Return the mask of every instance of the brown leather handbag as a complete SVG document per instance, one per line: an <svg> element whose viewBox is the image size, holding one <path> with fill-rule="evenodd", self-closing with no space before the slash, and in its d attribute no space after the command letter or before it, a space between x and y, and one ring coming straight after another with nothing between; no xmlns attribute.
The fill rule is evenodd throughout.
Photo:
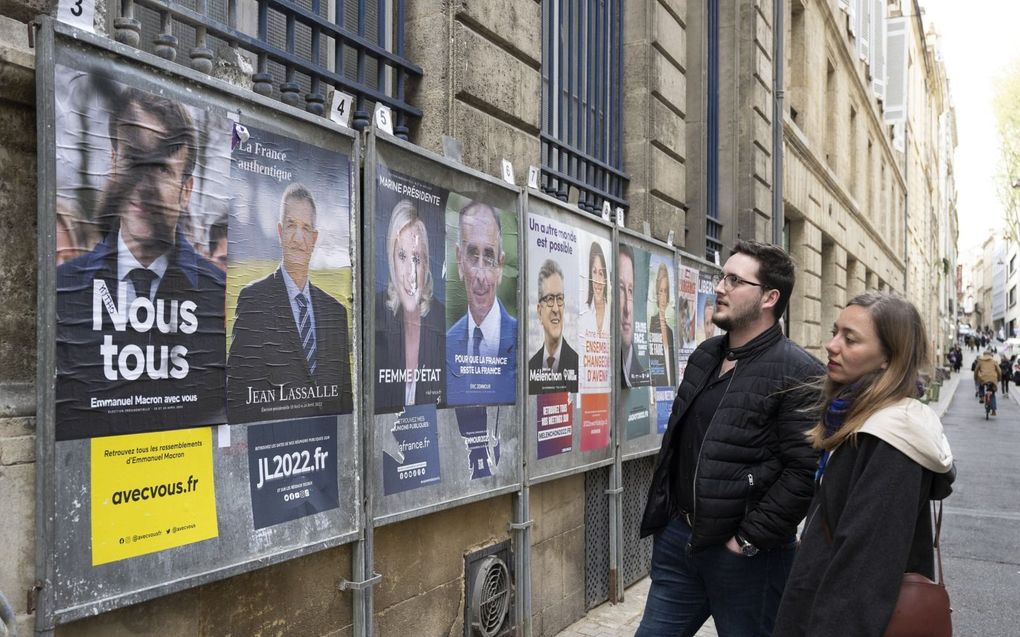
<svg viewBox="0 0 1020 637"><path fill-rule="evenodd" d="M945 586L940 547L940 533L942 517L942 502L939 500L935 514L934 548L937 557L938 573L938 584L918 573L905 573L895 608L884 633L884 637L952 637L952 628L950 600Z"/></svg>
<svg viewBox="0 0 1020 637"><path fill-rule="evenodd" d="M934 528L934 545L938 569L938 584L921 574L909 572L904 574L897 602L883 637L952 637L952 628L950 600L945 586L940 547L940 534L942 518L942 501L940 500L935 511L933 504ZM832 535L823 511L821 522L822 529L828 542L832 544Z"/></svg>

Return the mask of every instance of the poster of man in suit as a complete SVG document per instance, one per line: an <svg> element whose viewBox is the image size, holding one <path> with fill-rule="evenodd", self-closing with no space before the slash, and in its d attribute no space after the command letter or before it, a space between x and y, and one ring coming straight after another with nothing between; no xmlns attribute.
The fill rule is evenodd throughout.
<svg viewBox="0 0 1020 637"><path fill-rule="evenodd" d="M446 336L447 405L485 405L512 404L516 401L517 341L516 294L517 284L516 218L485 203L450 193L447 207L447 252L448 276L455 275L456 281L448 281L446 304L448 330Z"/></svg>
<svg viewBox="0 0 1020 637"><path fill-rule="evenodd" d="M225 211L229 185L230 121L214 112L187 104L185 94L168 85L159 95L116 81L102 71L82 71L56 66L56 84L66 89L57 101L54 132L56 138L57 228L56 318L57 326L56 436L58 440L191 427L224 422L224 274L208 258L208 229Z"/></svg>
<svg viewBox="0 0 1020 637"><path fill-rule="evenodd" d="M529 359L529 394L559 392L576 393L578 389L578 375L579 357L571 343L576 343L576 321L579 309L579 291L577 267L579 245L577 230L552 219L532 214L528 220L529 275L530 279L528 300L531 307L528 336L529 351L535 352Z"/></svg>
<svg viewBox="0 0 1020 637"><path fill-rule="evenodd" d="M351 294L350 229L350 162L346 156L249 126L250 137L234 150L232 177L237 194L231 215L227 295L231 319L227 366L228 417L232 424L352 412L350 357Z"/></svg>

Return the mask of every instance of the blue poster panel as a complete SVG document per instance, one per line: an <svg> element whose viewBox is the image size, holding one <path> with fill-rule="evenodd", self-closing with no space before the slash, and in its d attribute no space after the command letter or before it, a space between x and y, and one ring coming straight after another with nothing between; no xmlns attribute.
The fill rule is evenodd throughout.
<svg viewBox="0 0 1020 637"><path fill-rule="evenodd" d="M122 84L105 71L80 71L58 65L55 69L56 86L62 87L55 113L57 203L56 274L56 439L61 440L225 423L224 394L224 272L209 257L209 228L225 215L230 166L230 122L219 116L176 100Z"/></svg>
<svg viewBox="0 0 1020 637"><path fill-rule="evenodd" d="M390 170L379 164L376 187L375 234L375 338L374 407L377 414L401 412L405 407L420 405L445 406L446 316L445 301L445 280L442 274L445 254L445 212L449 191L432 184Z"/></svg>
<svg viewBox="0 0 1020 637"><path fill-rule="evenodd" d="M447 236L446 262L448 267L446 315L448 329L446 335L446 405L494 405L515 403L517 394L517 222L514 212L499 210L484 202L450 193L446 210ZM457 275L454 281L449 280L451 273Z"/></svg>
<svg viewBox="0 0 1020 637"><path fill-rule="evenodd" d="M338 443L335 417L319 417L275 422L248 427L248 459L254 529L259 529L337 508L339 504L337 464Z"/></svg>
<svg viewBox="0 0 1020 637"><path fill-rule="evenodd" d="M436 407L431 404L408 406L395 420L383 449L383 470L384 494L389 495L418 488L429 484L438 483L441 479L439 459L440 455Z"/></svg>
<svg viewBox="0 0 1020 637"><path fill-rule="evenodd" d="M228 335L227 382L228 416L230 424L353 412L350 357L352 281L350 250L350 159L346 156L248 126L249 138L234 147L232 171L234 197L230 215L227 281Z"/></svg>

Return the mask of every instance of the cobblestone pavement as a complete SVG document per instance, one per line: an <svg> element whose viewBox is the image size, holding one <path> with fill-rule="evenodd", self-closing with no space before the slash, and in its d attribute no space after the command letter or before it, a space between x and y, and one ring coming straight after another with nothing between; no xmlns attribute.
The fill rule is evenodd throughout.
<svg viewBox="0 0 1020 637"><path fill-rule="evenodd" d="M558 633L557 637L632 637L636 631L642 615L651 579L646 577L625 590L625 602L615 605L606 603L592 610L582 619ZM966 377L970 383L970 374L967 370L974 355L968 352L965 358L966 368L959 374L954 374L942 385L938 402L930 405L941 418L948 408L961 377ZM713 622L710 618L695 637L717 637L717 633ZM1013 399L1020 404L1020 386L1013 394Z"/></svg>

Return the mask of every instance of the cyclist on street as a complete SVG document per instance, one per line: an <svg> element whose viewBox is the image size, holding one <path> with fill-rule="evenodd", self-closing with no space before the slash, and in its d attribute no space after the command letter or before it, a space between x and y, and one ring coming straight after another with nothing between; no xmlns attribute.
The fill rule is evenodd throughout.
<svg viewBox="0 0 1020 637"><path fill-rule="evenodd" d="M975 361L974 374L975 381L982 389L986 383L993 383L991 398L991 414L996 415L997 404L995 395L996 385L1001 379L1001 371L998 363L993 356L990 349L986 349ZM979 396L979 400L984 401L983 392Z"/></svg>

